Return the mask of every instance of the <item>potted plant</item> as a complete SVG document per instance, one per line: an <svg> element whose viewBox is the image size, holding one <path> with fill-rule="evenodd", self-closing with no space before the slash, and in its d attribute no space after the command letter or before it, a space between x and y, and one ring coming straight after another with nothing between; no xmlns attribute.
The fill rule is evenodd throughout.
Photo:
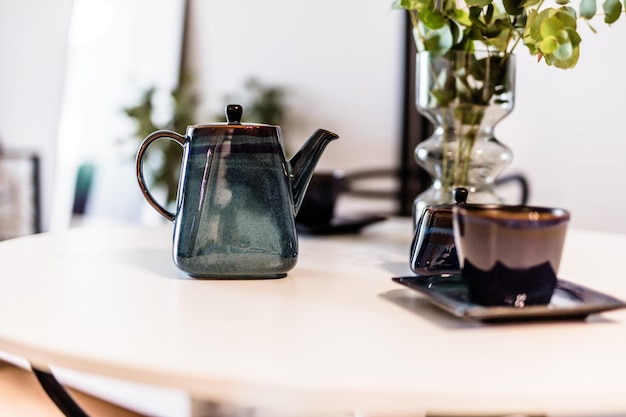
<svg viewBox="0 0 626 417"><path fill-rule="evenodd" d="M624 13L624 5L618 0L604 0L600 12L596 0L582 0L576 10L569 0L559 0L549 5L543 0L394 0L393 8L407 10L412 26L412 31L417 49L416 107L435 125L433 136L418 145L415 152L418 163L426 169L433 178L433 185L415 199L414 218L418 219L426 205L453 201L452 192L455 187L464 187L470 190L469 202L500 202L492 187L497 176L512 158L511 150L496 140L493 133L495 125L513 109L515 88L515 58L512 54L520 44L525 45L530 53L546 64L561 69L574 68L579 60L581 39L577 23L582 22L596 32L591 19L602 16L605 23L611 25Z"/></svg>

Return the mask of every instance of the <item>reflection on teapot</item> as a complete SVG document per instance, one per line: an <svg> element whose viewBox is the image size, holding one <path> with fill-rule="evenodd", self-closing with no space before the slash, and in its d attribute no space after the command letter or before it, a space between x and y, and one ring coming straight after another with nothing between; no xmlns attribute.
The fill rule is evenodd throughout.
<svg viewBox="0 0 626 417"><path fill-rule="evenodd" d="M222 278L281 278L296 265L298 250L295 218L318 160L329 142L339 137L335 133L320 129L316 131L289 161L285 158L280 127L268 125L241 123L242 106L230 105L226 107L227 123L188 126L185 136L169 131L157 131L145 138L138 151L136 169L139 184L145 198L161 215L174 223L173 255L176 266L192 276ZM148 190L143 175L143 157L150 144L159 139L175 140L184 148L183 162L179 184L176 212L171 213L157 202Z"/></svg>

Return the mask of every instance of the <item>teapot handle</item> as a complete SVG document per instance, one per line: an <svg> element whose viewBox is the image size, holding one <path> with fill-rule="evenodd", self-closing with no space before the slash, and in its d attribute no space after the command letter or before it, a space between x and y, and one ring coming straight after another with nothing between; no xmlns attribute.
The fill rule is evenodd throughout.
<svg viewBox="0 0 626 417"><path fill-rule="evenodd" d="M171 222L175 220L175 215L166 209L160 204L156 200L150 192L146 184L143 173L143 157L149 146L157 140L164 138L165 139L173 140L183 146L184 146L186 137L175 132L164 130L160 130L152 133L146 137L140 146L136 158L136 172L138 182L144 197L153 208L161 215Z"/></svg>

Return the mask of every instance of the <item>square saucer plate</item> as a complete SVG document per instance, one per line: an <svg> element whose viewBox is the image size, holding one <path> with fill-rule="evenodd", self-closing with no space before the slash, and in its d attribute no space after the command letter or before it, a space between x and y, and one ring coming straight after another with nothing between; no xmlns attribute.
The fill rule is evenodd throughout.
<svg viewBox="0 0 626 417"><path fill-rule="evenodd" d="M549 304L545 305L528 306L521 308L502 306L493 307L479 305L468 300L467 289L461 275L450 275L448 276L417 276L395 277L391 280L426 295L434 305L458 317L487 321L544 320L581 320L592 314L626 307L626 303L618 299L583 286L559 279L555 291Z"/></svg>

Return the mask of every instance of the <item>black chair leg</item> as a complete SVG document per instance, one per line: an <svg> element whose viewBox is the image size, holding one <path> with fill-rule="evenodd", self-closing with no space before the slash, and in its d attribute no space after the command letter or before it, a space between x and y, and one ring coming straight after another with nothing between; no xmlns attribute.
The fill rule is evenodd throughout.
<svg viewBox="0 0 626 417"><path fill-rule="evenodd" d="M65 389L51 373L40 370L34 367L31 367L41 386L49 397L66 417L88 417L88 414L84 412L82 408L75 402Z"/></svg>

